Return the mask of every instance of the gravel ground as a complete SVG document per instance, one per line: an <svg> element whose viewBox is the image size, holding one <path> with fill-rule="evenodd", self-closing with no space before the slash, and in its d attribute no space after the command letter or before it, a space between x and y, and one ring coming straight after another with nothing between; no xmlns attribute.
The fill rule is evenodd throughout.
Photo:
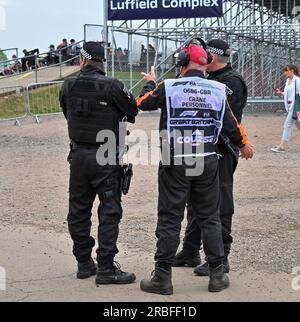
<svg viewBox="0 0 300 322"><path fill-rule="evenodd" d="M252 161L241 161L236 176L235 194L236 204L236 213L234 223L234 244L231 257L232 275L236 285L248 283L247 291L238 293L239 300L258 300L257 290L261 287L266 291L261 299L284 300L300 300L300 293L291 292L292 268L300 265L300 223L299 219L300 199L300 144L300 134L294 129L292 141L286 154L273 154L269 149L280 140L284 115L265 115L246 115L244 121L249 138L255 146L256 154ZM76 281L73 276L75 267L71 253L71 244L67 232L66 217L68 209L68 166L66 159L68 152L68 141L65 121L60 117L44 120L39 124L24 124L20 127L0 126L0 197L1 213L0 242L6 245L0 249L0 266L11 267L11 272L7 272L10 288L6 294L0 294L4 300L32 300L39 293L34 289L25 294L20 294L16 289L15 281L27 281L29 290L37 265L46 265L43 255L48 252L43 242L48 238L52 256L58 262L59 255L67 258L69 270L67 283ZM136 166L132 188L129 195L124 198L124 218L122 222L119 243L121 251L122 264L139 272L145 277L153 269L153 256L156 240L154 234L156 223L157 191L157 167ZM142 114L134 128L150 130L158 128L158 114ZM27 275L17 270L16 266L24 265L19 244L30 253L31 246L35 251L30 264L31 268ZM82 300L57 288L57 298L53 289L52 296L39 295L39 300ZM157 298L142 297L141 293L130 292L130 300L157 300ZM190 300L185 283L179 291L181 295L175 300ZM234 298L232 291L227 291L216 300L230 300ZM282 286L276 288L272 283L273 278L282 281ZM122 293L115 292L114 300L123 300ZM180 268L175 274L184 279L186 275ZM96 228L96 216L94 216L93 234ZM56 246L57 240L65 241ZM45 273L44 280L51 277Z"/></svg>

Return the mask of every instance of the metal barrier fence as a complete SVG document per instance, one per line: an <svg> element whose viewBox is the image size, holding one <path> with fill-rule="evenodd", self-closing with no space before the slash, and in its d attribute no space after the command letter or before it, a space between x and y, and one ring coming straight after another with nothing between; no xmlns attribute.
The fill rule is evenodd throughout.
<svg viewBox="0 0 300 322"><path fill-rule="evenodd" d="M41 117L45 116L61 114L62 113L59 100L59 94L63 81L55 81L53 82L49 82L30 84L25 87L20 86L18 87L8 87L0 88L0 123L4 121L10 121L15 123L13 124L20 126L20 121L27 117L33 117L38 124ZM270 112L285 111L284 107L284 103L282 99L274 99L271 97L258 97L254 98L249 98L248 105L245 110L245 112L255 113L262 112ZM128 84L129 80L124 78L123 81ZM139 86L143 86L142 82Z"/></svg>
<svg viewBox="0 0 300 322"><path fill-rule="evenodd" d="M20 86L18 87L8 87L0 88L0 122L4 122L13 121L15 125L20 126L20 120L29 117L34 117L38 124L40 121L40 117L50 115L60 114L62 112L60 107L59 98L59 93L63 81L58 81L56 82L50 82L31 84L25 87Z"/></svg>
<svg viewBox="0 0 300 322"><path fill-rule="evenodd" d="M257 98L250 98L248 99L248 103L244 111L246 113L253 113L272 112L272 113L279 112L285 112L284 101L283 99L274 99L270 97L264 97L266 98L259 97L255 97Z"/></svg>
<svg viewBox="0 0 300 322"><path fill-rule="evenodd" d="M5 87L0 89L0 121L14 121L15 125L20 125L20 119L25 118L27 115L26 92L24 87Z"/></svg>
<svg viewBox="0 0 300 322"><path fill-rule="evenodd" d="M59 94L63 81L56 81L54 82L47 82L43 83L29 84L26 88L26 98L28 105L28 114L34 117L39 124L39 118L42 116L59 114L61 111L59 99Z"/></svg>

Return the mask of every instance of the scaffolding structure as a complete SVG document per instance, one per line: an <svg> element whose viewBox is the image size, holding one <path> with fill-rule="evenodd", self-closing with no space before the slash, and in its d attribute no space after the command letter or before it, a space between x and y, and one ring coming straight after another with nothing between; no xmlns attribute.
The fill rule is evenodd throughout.
<svg viewBox="0 0 300 322"><path fill-rule="evenodd" d="M283 74L283 67L289 63L293 63L300 66L300 29L299 24L300 0L246 0L242 1L230 0L223 0L223 17L216 18L170 19L135 21L117 21L111 22L105 17L104 26L100 26L103 40L107 47L108 55L107 69L109 73L124 80L132 90L138 91L141 86L140 72L149 70L151 65L155 65L160 78L176 73L172 54L184 43L195 36L204 38L206 40L217 38L224 39L230 43L233 53L231 58L233 67L238 69L244 77L249 88L249 100L257 102L274 102L275 96L273 88L283 88L286 80ZM125 44L128 50L122 60L117 52ZM104 12L107 13L107 1L104 1ZM149 50L154 47L153 53ZM145 49L139 48L143 45Z"/></svg>

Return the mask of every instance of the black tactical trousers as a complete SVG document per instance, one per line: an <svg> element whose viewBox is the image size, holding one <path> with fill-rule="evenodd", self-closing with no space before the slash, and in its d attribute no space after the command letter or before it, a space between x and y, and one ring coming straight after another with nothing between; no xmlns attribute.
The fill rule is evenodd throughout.
<svg viewBox="0 0 300 322"><path fill-rule="evenodd" d="M222 158L219 159L219 169L220 191L221 198L220 207L220 218L222 225L222 232L225 256L225 258L229 256L233 240L231 235L232 229L232 220L234 212L233 185L234 179L234 175L237 165L237 158L230 153L224 153ZM197 224L197 220L192 205L188 202L188 224L186 230L184 241L183 248L187 253L194 254L198 253L201 247L201 230ZM201 198L200 194L198 198Z"/></svg>
<svg viewBox="0 0 300 322"><path fill-rule="evenodd" d="M92 250L95 245L95 241L91 234L91 220L93 204L97 194L101 202L98 211L99 224L98 231L98 238L99 246L97 251L98 263L105 263L112 262L114 257L119 252L116 245L119 232L119 224L122 217L120 182L121 171L119 166L99 166L96 160L97 148L76 148L72 153L72 158L70 178L70 192L68 222L69 230L71 236L74 243L73 252L78 262L84 262L91 257Z"/></svg>
<svg viewBox="0 0 300 322"><path fill-rule="evenodd" d="M159 173L159 191L158 214L158 220L156 234L158 239L155 259L158 265L160 264L171 267L175 255L180 242L180 232L188 195L190 194L190 201L194 210L195 225L203 232L203 242L209 263L221 263L224 256L224 248L222 238L221 225L219 215L219 203L220 199L218 169L218 160L216 155L209 157L205 158L204 172L201 176L193 177L186 176L186 169L183 167L165 167L160 164Z"/></svg>

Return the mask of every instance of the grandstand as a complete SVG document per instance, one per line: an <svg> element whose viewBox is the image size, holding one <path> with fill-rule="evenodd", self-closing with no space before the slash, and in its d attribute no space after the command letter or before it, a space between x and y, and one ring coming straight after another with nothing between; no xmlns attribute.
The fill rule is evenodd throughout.
<svg viewBox="0 0 300 322"><path fill-rule="evenodd" d="M61 80L79 71L79 67L77 63L72 63L78 61L78 56L72 57L66 61L62 61L62 51L71 47L75 45L73 44L67 47L56 50L56 54L59 58L59 62L55 64L39 68L35 65L32 69L27 71L23 71L19 68L10 75L0 77L0 87L2 88L6 87L21 86L27 86L28 84ZM4 70L8 66L15 63L16 60L20 62L23 57L18 57L18 48L11 49L4 50L1 52L8 52L15 51L17 59L13 59L2 61L0 61L0 72ZM27 57L33 57L34 61L39 58L44 58L47 53L41 53L41 54L29 56ZM78 42L74 44L78 45L82 45L83 41Z"/></svg>
<svg viewBox="0 0 300 322"><path fill-rule="evenodd" d="M300 0L252 0L244 1L228 0L223 2L223 17L217 18L173 19L134 21L115 21L104 25L104 33L107 43L111 43L113 50L119 47L118 41L126 34L130 53L137 51L134 43L139 41L148 44L153 43L158 53L162 55L160 61L156 59L156 67L160 72L160 66L171 60L170 49L175 50L184 42L197 35L205 39L220 38L227 40L233 48L232 64L243 74L249 87L250 101L265 102L275 99L272 87L283 87L285 82L281 68L286 64L291 62L300 65L300 41L299 24L294 23L298 12L295 8L300 5ZM139 87L139 81L132 78L139 69L130 55L128 70L131 88ZM113 56L107 67L110 72L120 71L120 64ZM151 62L147 58L147 70ZM99 34L102 30L103 26L99 26ZM165 73L160 75L163 77Z"/></svg>

